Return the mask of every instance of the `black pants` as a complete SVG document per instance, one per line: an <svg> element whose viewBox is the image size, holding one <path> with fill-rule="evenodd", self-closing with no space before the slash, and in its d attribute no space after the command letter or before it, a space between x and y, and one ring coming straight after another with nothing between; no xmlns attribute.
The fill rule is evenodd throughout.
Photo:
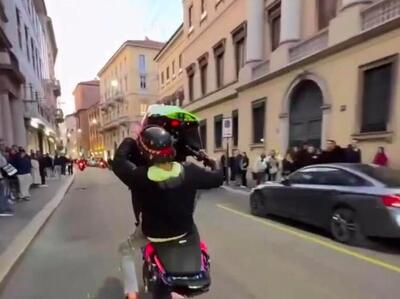
<svg viewBox="0 0 400 299"><path fill-rule="evenodd" d="M246 186L247 188L247 170L241 170L241 176L242 186Z"/></svg>
<svg viewBox="0 0 400 299"><path fill-rule="evenodd" d="M40 171L41 180L41 184L44 185L46 184L46 172L43 170Z"/></svg>
<svg viewBox="0 0 400 299"><path fill-rule="evenodd" d="M236 169L232 167L230 168L231 174L230 180L232 181L235 181L236 179Z"/></svg>
<svg viewBox="0 0 400 299"><path fill-rule="evenodd" d="M68 165L68 174L71 175L73 174L73 166L72 165Z"/></svg>

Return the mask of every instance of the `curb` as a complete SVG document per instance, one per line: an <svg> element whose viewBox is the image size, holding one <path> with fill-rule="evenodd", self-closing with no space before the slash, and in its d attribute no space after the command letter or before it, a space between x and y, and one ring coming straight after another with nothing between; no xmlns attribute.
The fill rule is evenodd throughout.
<svg viewBox="0 0 400 299"><path fill-rule="evenodd" d="M221 186L221 188L229 192L230 192L242 195L246 195L246 196L250 195L251 191L249 190L250 191L239 190L231 187L225 186Z"/></svg>
<svg viewBox="0 0 400 299"><path fill-rule="evenodd" d="M58 206L59 206L68 190L72 184L75 178L75 174L69 178L56 194L45 206L25 227L10 244L3 254L0 255L0 284L2 283L34 239L46 222L51 216Z"/></svg>

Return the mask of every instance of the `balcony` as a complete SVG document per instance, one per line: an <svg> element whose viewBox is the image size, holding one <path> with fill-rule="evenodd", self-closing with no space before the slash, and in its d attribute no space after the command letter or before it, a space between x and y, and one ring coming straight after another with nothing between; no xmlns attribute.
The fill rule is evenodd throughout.
<svg viewBox="0 0 400 299"><path fill-rule="evenodd" d="M312 55L325 49L328 47L329 36L328 29L325 29L309 39L302 42L289 49L289 59L290 63L300 60Z"/></svg>
<svg viewBox="0 0 400 299"><path fill-rule="evenodd" d="M60 81L58 80L53 79L52 81L52 85L54 94L56 97L60 97L61 95L61 90Z"/></svg>
<svg viewBox="0 0 400 299"><path fill-rule="evenodd" d="M265 75L268 73L269 73L270 65L270 64L269 60L266 60L255 66L252 70L252 79L256 79Z"/></svg>
<svg viewBox="0 0 400 299"><path fill-rule="evenodd" d="M56 109L55 115L55 119L57 123L62 123L64 120L64 114L62 109Z"/></svg>
<svg viewBox="0 0 400 299"><path fill-rule="evenodd" d="M400 0L382 0L373 4L365 9L362 13L362 31L366 31L389 22L400 17Z"/></svg>
<svg viewBox="0 0 400 299"><path fill-rule="evenodd" d="M7 50L5 51L0 51L0 74L5 74L9 76L16 83L21 84L25 83L25 79L19 68L19 63L17 59L12 52L8 52Z"/></svg>
<svg viewBox="0 0 400 299"><path fill-rule="evenodd" d="M122 116L118 117L117 121L120 126L126 126L130 123L129 118L128 116Z"/></svg>
<svg viewBox="0 0 400 299"><path fill-rule="evenodd" d="M111 100L115 102L123 102L124 100L124 96L122 92L118 92L116 93L112 96Z"/></svg>
<svg viewBox="0 0 400 299"><path fill-rule="evenodd" d="M39 125L44 126L46 130L53 131L54 127L54 120L50 111L51 110L47 108L42 106L39 102L35 101L24 101L25 110L24 113L24 117L29 120L31 121L30 125L38 129Z"/></svg>

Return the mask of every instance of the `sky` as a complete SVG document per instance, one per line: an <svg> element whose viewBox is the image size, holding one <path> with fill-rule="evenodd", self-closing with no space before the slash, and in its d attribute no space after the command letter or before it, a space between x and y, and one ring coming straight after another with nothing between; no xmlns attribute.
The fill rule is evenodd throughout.
<svg viewBox="0 0 400 299"><path fill-rule="evenodd" d="M74 109L74 99L72 93L78 82L91 80L96 78L98 72L121 45L124 41L132 39L144 39L146 36L151 39L166 42L182 22L182 0L46 0L48 15L52 18L58 47L58 54L56 64L56 75L61 82L62 94L60 101L65 114L73 113Z"/></svg>

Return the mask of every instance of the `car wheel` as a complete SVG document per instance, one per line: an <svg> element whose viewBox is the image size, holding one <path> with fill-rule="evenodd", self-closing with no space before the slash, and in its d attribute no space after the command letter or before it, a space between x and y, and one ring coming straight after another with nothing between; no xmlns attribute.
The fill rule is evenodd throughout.
<svg viewBox="0 0 400 299"><path fill-rule="evenodd" d="M261 193L256 191L250 199L250 210L252 215L262 217L260 216L265 216L266 212L265 214L264 208L262 204Z"/></svg>
<svg viewBox="0 0 400 299"><path fill-rule="evenodd" d="M331 217L330 222L330 228L333 238L337 241L342 243L355 245L362 239L362 235L360 231L360 227L356 219L356 213L350 209L342 208L334 211Z"/></svg>

